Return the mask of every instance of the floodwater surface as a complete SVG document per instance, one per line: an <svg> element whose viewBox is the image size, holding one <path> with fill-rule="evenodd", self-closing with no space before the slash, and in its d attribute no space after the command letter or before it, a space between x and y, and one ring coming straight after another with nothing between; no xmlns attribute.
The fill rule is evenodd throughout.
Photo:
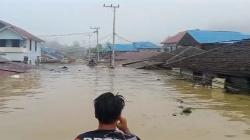
<svg viewBox="0 0 250 140"><path fill-rule="evenodd" d="M84 65L70 65L68 70L61 69L60 66L45 65L40 69L35 71L10 78L9 77L1 78L0 83L0 140L72 140L79 134L85 131L94 130L97 126L97 122L94 116L93 99L102 93L109 91L120 94L126 97L126 106L122 116L127 117L129 126L132 131L144 140L212 140L250 140L250 95L225 94L222 90L218 90L199 87L193 87L191 83L177 79L169 74L165 71L149 71L124 68L109 69L104 67L91 68ZM182 114L182 109L188 107L192 108L192 114Z"/></svg>

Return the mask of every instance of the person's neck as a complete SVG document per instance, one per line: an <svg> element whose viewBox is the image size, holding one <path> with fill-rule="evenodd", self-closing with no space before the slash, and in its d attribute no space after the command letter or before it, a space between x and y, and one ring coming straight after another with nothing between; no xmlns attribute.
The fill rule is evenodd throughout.
<svg viewBox="0 0 250 140"><path fill-rule="evenodd" d="M99 123L98 130L115 130L116 128L116 123L110 124L103 124Z"/></svg>

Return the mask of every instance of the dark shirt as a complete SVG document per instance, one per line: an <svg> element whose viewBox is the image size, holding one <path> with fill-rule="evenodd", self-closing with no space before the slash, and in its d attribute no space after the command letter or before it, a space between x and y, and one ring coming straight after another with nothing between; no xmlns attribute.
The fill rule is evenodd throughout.
<svg viewBox="0 0 250 140"><path fill-rule="evenodd" d="M132 134L125 134L122 132L115 130L94 130L96 131L92 131L81 134L75 139L78 140L141 140L138 137Z"/></svg>

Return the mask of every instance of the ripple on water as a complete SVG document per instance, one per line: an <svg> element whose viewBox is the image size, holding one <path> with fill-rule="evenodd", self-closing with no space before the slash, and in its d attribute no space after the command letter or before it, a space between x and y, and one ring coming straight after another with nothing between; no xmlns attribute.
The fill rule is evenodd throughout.
<svg viewBox="0 0 250 140"><path fill-rule="evenodd" d="M91 68L81 65L70 65L68 70L58 72L47 69L43 69L35 75L29 74L23 79L7 79L0 81L0 87L1 91L0 98L0 113L5 115L7 119L0 119L1 122L5 122L5 128L0 129L0 139L9 138L10 135L17 139L23 136L28 139L48 139L49 136L59 136L55 139L63 139L70 138L83 129L95 128L96 123L91 110L93 98L105 92L112 91L124 95L127 99L124 115L128 117L129 123L133 130L137 133L144 139L162 139L166 138L173 139L194 139L227 138L234 138L241 139L242 133L246 135L250 135L249 123L250 117L250 97L243 95L230 95L226 94L222 91L213 90L200 87L194 88L191 83L184 81L174 79L163 71L148 71L123 68L110 69L102 67ZM182 112L180 106L194 109L192 114L188 116L182 115L174 116L171 114ZM38 125L40 129L32 129L34 124ZM60 69L60 66L51 66L49 68ZM34 136L26 133L32 131ZM63 135L58 135L58 132L63 132ZM40 93L44 98L39 98ZM24 110L21 114L18 110ZM19 125L23 123L24 121L26 125ZM18 96L24 98L14 98ZM10 102L10 98L15 100ZM15 102L21 103L19 106ZM16 136L11 135L15 132ZM43 119L46 123L42 122Z"/></svg>

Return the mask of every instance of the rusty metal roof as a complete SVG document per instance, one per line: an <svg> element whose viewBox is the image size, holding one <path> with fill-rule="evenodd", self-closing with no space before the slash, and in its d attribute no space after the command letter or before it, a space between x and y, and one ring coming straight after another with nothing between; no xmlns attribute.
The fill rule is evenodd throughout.
<svg viewBox="0 0 250 140"><path fill-rule="evenodd" d="M186 58L189 57L199 54L206 52L205 50L200 49L196 47L188 46L190 47L181 47L171 53L175 55L175 56L167 60L167 62L168 64L173 63L175 62Z"/></svg>
<svg viewBox="0 0 250 140"><path fill-rule="evenodd" d="M209 51L181 59L180 59L169 64L167 66L189 69L194 71L209 72L222 74L238 76L250 77L250 60L248 59L250 54L250 46L245 44L241 45L235 44L234 45L217 48Z"/></svg>
<svg viewBox="0 0 250 140"><path fill-rule="evenodd" d="M163 44L175 44L179 42L184 36L187 32L185 31L181 32L180 32L174 36L170 37L169 37L160 43Z"/></svg>
<svg viewBox="0 0 250 140"><path fill-rule="evenodd" d="M143 52L129 52L123 53L117 56L116 59L119 60L142 60L150 58L159 54L161 53L159 52L152 52L147 51Z"/></svg>

